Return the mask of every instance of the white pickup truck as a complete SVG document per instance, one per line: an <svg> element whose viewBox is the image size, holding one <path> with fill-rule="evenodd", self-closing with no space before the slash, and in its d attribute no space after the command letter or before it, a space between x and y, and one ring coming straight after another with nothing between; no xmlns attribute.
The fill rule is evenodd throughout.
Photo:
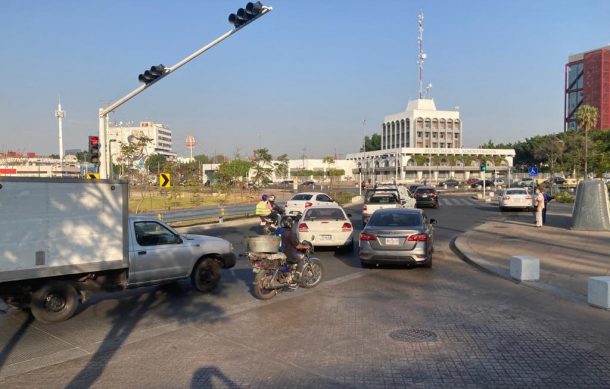
<svg viewBox="0 0 610 389"><path fill-rule="evenodd" d="M236 259L232 245L226 240L210 236L181 235L161 221L128 216L128 185L125 181L58 179L0 178L0 292L0 296L7 304L30 309L36 319L45 322L55 322L69 319L92 291L112 291L190 278L194 289L204 292L214 289L220 281L221 269L234 266Z"/></svg>

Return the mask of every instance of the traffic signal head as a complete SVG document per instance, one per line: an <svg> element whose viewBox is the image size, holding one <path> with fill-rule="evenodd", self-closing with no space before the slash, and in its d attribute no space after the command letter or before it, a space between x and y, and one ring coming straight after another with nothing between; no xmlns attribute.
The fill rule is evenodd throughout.
<svg viewBox="0 0 610 389"><path fill-rule="evenodd" d="M230 14L228 19L231 24L236 28L240 27L259 16L263 10L263 5L260 1L254 2L248 2L245 8L241 8L235 13Z"/></svg>
<svg viewBox="0 0 610 389"><path fill-rule="evenodd" d="M161 64L156 66L153 66L148 70L138 76L138 80L146 84L147 85L163 77L166 72L166 68Z"/></svg>
<svg viewBox="0 0 610 389"><path fill-rule="evenodd" d="M481 167L480 165L481 171L485 172L486 170L486 161L484 160L481 161Z"/></svg>
<svg viewBox="0 0 610 389"><path fill-rule="evenodd" d="M99 137L97 136L89 136L89 140L88 144L89 150L89 162L92 163L99 163L100 157L100 146Z"/></svg>

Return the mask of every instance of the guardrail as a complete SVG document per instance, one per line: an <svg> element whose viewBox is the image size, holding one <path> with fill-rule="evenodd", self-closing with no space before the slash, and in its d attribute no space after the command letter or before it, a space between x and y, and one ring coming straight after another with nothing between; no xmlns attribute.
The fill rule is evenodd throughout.
<svg viewBox="0 0 610 389"><path fill-rule="evenodd" d="M226 217L243 217L254 216L256 204L252 203L253 204L246 204L222 206L211 206L207 207L173 210L139 213L136 215L151 218L155 218L169 223L180 222L186 222L196 220L214 219L220 221Z"/></svg>

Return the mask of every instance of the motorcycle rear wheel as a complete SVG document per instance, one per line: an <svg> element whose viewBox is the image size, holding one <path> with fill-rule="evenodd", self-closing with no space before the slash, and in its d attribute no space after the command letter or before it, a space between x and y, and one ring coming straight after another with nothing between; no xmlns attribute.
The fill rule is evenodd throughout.
<svg viewBox="0 0 610 389"><path fill-rule="evenodd" d="M254 285L254 293L257 298L263 300L268 300L274 297L277 293L277 289L266 289L264 286L266 282L272 275L270 275L265 272L260 272L256 274Z"/></svg>
<svg viewBox="0 0 610 389"><path fill-rule="evenodd" d="M302 272L300 285L305 288L312 288L318 285L322 281L324 271L323 266L320 260L316 258L310 258L310 262L305 265Z"/></svg>

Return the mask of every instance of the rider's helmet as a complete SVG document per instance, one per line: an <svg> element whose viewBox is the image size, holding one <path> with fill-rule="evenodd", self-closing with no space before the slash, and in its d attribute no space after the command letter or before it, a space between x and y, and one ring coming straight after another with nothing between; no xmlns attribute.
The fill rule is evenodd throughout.
<svg viewBox="0 0 610 389"><path fill-rule="evenodd" d="M272 194L268 196L268 200L271 202L275 202L275 196L276 195Z"/></svg>
<svg viewBox="0 0 610 389"><path fill-rule="evenodd" d="M268 195L266 194L262 194L262 201L267 201L268 197Z"/></svg>
<svg viewBox="0 0 610 389"><path fill-rule="evenodd" d="M289 229L291 229L294 223L294 220L290 217L284 217L282 221L282 227Z"/></svg>

